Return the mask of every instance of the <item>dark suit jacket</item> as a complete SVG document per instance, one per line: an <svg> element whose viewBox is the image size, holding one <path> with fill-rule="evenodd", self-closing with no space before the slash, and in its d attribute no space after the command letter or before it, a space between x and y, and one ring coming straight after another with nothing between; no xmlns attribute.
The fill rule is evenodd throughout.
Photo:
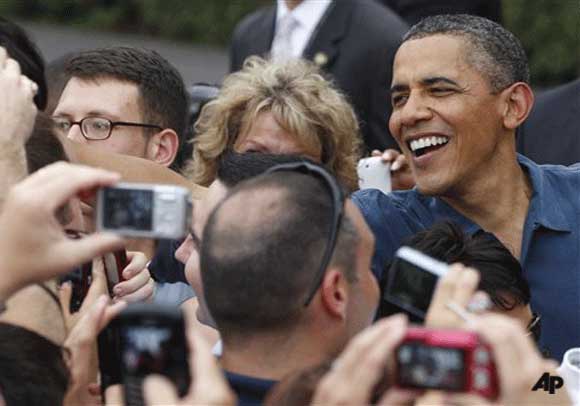
<svg viewBox="0 0 580 406"><path fill-rule="evenodd" d="M569 83L541 93L537 96L535 105L528 118L518 131L517 141L517 150L538 163L545 164L557 164L568 165L580 162L580 78Z"/></svg>
<svg viewBox="0 0 580 406"><path fill-rule="evenodd" d="M414 25L422 19L428 16L442 14L468 14L481 16L501 24L502 22L502 0L378 0L399 15L410 25Z"/></svg>
<svg viewBox="0 0 580 406"><path fill-rule="evenodd" d="M327 58L327 62L321 67L334 78L338 86L348 97L355 109L360 123L364 141L368 149L396 148L396 144L388 131L388 118L391 112L391 107L389 91L392 73L392 60L407 26L401 19L388 9L371 0L335 0L320 21L304 51L303 57L310 60L316 60L315 55L323 53ZM276 6L261 9L243 19L237 26L234 32L230 52L231 71L239 70L248 56L255 55L267 55L270 51L274 34Z"/></svg>

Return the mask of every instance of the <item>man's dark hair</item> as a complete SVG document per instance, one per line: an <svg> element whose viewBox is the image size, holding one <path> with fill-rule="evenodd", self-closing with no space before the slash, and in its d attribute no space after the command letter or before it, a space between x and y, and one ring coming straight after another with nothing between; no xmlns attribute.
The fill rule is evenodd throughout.
<svg viewBox="0 0 580 406"><path fill-rule="evenodd" d="M242 183L233 189L225 200L221 202L210 216L203 233L200 262L204 289L207 304L225 343L239 343L240 338L257 333L283 331L297 324L303 313L304 303L318 271L332 224L332 199L327 186L315 176L285 171L262 175ZM351 284L356 282L355 260L359 237L357 230L347 216L343 217L331 264L340 269ZM256 209L233 212L234 200L251 203Z"/></svg>
<svg viewBox="0 0 580 406"><path fill-rule="evenodd" d="M466 61L487 78L493 90L498 91L502 90L516 82L530 82L530 74L526 55L521 43L518 38L499 24L482 17L464 14L440 15L427 17L416 24L404 35L403 42L427 37L440 34L456 36L464 39L468 47Z"/></svg>
<svg viewBox="0 0 580 406"><path fill-rule="evenodd" d="M69 381L69 372L63 358L62 348L44 337L24 328L6 323L0 323L0 392L7 406L62 405Z"/></svg>
<svg viewBox="0 0 580 406"><path fill-rule="evenodd" d="M480 274L479 289L487 293L494 304L504 310L510 310L519 305L527 305L530 301L530 291L529 286L523 275L520 263L510 252L493 234L481 231L469 236L457 225L451 222L444 222L437 224L426 230L419 232L413 236L404 244L435 258L450 264L457 262L476 269Z"/></svg>
<svg viewBox="0 0 580 406"><path fill-rule="evenodd" d="M50 115L52 115L57 106L63 91L67 84L70 78L66 71L66 67L69 60L73 58L76 54L75 52L70 52L53 60L46 65L45 74L47 82L48 99L47 101L46 112Z"/></svg>
<svg viewBox="0 0 580 406"><path fill-rule="evenodd" d="M54 133L54 125L52 119L45 113L39 112L36 117L34 127L31 135L25 145L25 149L28 171L29 175L43 167L58 161L68 161L64 148L60 141Z"/></svg>
<svg viewBox="0 0 580 406"><path fill-rule="evenodd" d="M180 73L165 59L158 53L152 50L129 47L109 47L79 52L67 62L65 70L67 75L84 80L96 80L107 78L133 83L138 86L141 98L139 102L145 122L174 130L180 138L180 146L175 161L171 164L171 169L180 170L185 160L189 158L180 153L183 147L189 108L189 99Z"/></svg>
<svg viewBox="0 0 580 406"><path fill-rule="evenodd" d="M237 153L230 151L220 157L217 173L217 179L221 182L228 188L232 188L241 182L265 173L269 169L277 165L288 163L304 161L313 162L308 159L298 155L294 155L268 154L256 152Z"/></svg>
<svg viewBox="0 0 580 406"><path fill-rule="evenodd" d="M22 73L37 84L38 88L34 101L39 110L44 110L47 102L47 87L45 77L45 69L44 60L41 53L35 44L21 27L14 23L0 16L0 45L6 49L9 56L18 62Z"/></svg>

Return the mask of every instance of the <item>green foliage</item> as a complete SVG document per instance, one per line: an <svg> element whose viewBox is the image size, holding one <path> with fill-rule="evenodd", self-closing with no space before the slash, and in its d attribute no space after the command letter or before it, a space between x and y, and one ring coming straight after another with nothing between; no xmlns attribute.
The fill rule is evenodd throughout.
<svg viewBox="0 0 580 406"><path fill-rule="evenodd" d="M273 4L273 0L49 0L0 0L0 15L8 15L37 20L98 29L148 34L177 40L226 46L235 25L244 15L264 5ZM568 81L580 75L580 0L503 0L505 25L521 39L528 54L532 71L532 80L535 85L546 86ZM335 0L340 1L358 1L354 0Z"/></svg>
<svg viewBox="0 0 580 406"><path fill-rule="evenodd" d="M532 83L541 86L555 85L572 80L580 76L580 0L504 0L503 7L505 24L522 42L527 53L531 67Z"/></svg>

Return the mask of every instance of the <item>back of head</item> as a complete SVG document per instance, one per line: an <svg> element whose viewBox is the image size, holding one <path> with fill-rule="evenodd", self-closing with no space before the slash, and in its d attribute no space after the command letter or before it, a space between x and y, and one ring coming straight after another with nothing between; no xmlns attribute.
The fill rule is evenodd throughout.
<svg viewBox="0 0 580 406"><path fill-rule="evenodd" d="M487 78L491 87L495 91L499 91L517 82L530 83L530 76L527 59L521 43L518 38L499 24L485 18L466 14L457 14L453 15L439 15L427 17L416 24L404 35L403 42L436 35L448 35L462 38L467 46L467 62Z"/></svg>
<svg viewBox="0 0 580 406"><path fill-rule="evenodd" d="M209 185L215 178L219 157L234 145L238 137L246 134L258 114L265 112L271 112L279 126L295 138L304 149L304 154L319 156L322 163L342 182L350 188L356 188L356 166L360 153L361 140L355 113L345 97L333 85L325 79L315 65L299 60L284 63L267 61L253 56L247 60L242 70L231 74L225 79L217 98L209 102L203 109L196 125L197 136L194 140L194 158L190 170L193 181L202 185Z"/></svg>
<svg viewBox="0 0 580 406"><path fill-rule="evenodd" d="M34 99L35 104L40 111L45 109L47 102L47 88L44 69L44 60L38 48L21 27L12 22L0 16L0 46L5 48L9 56L18 62L22 73L38 85L38 91Z"/></svg>
<svg viewBox="0 0 580 406"><path fill-rule="evenodd" d="M7 406L62 405L69 381L69 372L63 359L62 348L54 344L42 336L20 327L5 323L0 323L0 392Z"/></svg>
<svg viewBox="0 0 580 406"><path fill-rule="evenodd" d="M165 59L158 53L152 50L129 47L110 47L79 52L67 61L65 71L66 75L89 81L104 79L110 79L137 84L141 99L139 101L144 119L147 123L174 130L180 138L180 149L183 142L187 123L189 99L180 73ZM183 162L174 161L171 168L179 170Z"/></svg>
<svg viewBox="0 0 580 406"><path fill-rule="evenodd" d="M325 185L313 176L291 172L274 172L241 183L221 202L210 216L203 233L200 262L206 302L226 345L239 345L245 338L260 334L283 333L299 325L304 312L304 303L320 266L332 224L332 199ZM331 263L342 271L349 282L357 280L354 264L359 236L353 224L344 216Z"/></svg>
<svg viewBox="0 0 580 406"><path fill-rule="evenodd" d="M530 301L530 291L529 286L523 275L523 271L519 262L501 242L492 234L481 231L471 236L465 234L459 226L451 222L444 222L435 225L429 229L419 232L409 239L405 244L435 258L448 263L454 263L458 262L476 269L480 272L479 289L487 293L495 306L503 310L510 310L519 305L527 305Z"/></svg>

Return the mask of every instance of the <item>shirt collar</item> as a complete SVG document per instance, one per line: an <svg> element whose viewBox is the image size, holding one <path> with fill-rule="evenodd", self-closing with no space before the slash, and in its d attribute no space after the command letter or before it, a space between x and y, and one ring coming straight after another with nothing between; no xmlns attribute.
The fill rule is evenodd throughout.
<svg viewBox="0 0 580 406"><path fill-rule="evenodd" d="M304 0L290 12L287 6L285 0L277 0L277 11L276 22L278 22L288 14L290 13L301 26L311 30L316 26L330 5L333 0Z"/></svg>
<svg viewBox="0 0 580 406"><path fill-rule="evenodd" d="M570 221L566 219L566 214L559 200L562 191L555 190L554 185L547 179L542 167L522 155L518 154L517 158L520 165L527 173L532 184L533 191L528 212L528 219L539 225L551 230L568 232L572 231Z"/></svg>

